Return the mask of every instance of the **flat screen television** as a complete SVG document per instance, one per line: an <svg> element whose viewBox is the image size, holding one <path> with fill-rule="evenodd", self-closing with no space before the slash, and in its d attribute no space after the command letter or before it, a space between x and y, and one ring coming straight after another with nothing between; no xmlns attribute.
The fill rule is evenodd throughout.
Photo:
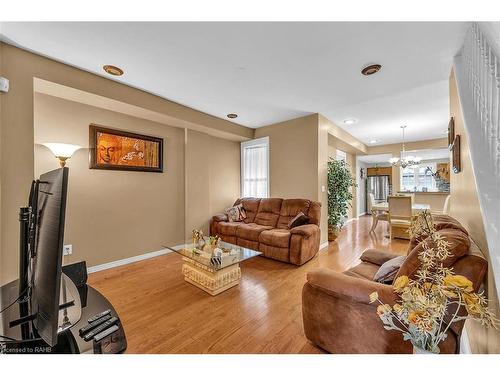
<svg viewBox="0 0 500 375"><path fill-rule="evenodd" d="M53 346L57 343L58 323L63 249L65 216L68 181L68 168L61 168L41 175L37 185L37 200L34 213L36 225L33 254L31 313L35 315L33 323L39 335L48 345Z"/></svg>

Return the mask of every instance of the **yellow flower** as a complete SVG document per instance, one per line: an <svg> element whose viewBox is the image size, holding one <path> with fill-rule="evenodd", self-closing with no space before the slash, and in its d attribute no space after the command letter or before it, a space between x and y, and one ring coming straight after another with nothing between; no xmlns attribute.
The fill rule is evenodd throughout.
<svg viewBox="0 0 500 375"><path fill-rule="evenodd" d="M399 277L395 280L393 287L396 292L401 291L409 284L409 280L408 276L404 275Z"/></svg>
<svg viewBox="0 0 500 375"><path fill-rule="evenodd" d="M369 295L370 301L370 303L372 303L378 300L379 296L378 298L378 294L377 292L373 292Z"/></svg>
<svg viewBox="0 0 500 375"><path fill-rule="evenodd" d="M408 319L411 323L415 324L417 322L417 318L418 318L420 314L418 312L414 311L410 311L408 315Z"/></svg>
<svg viewBox="0 0 500 375"><path fill-rule="evenodd" d="M443 292L447 297L452 298L456 298L458 295L454 292L449 290L443 289Z"/></svg>
<svg viewBox="0 0 500 375"><path fill-rule="evenodd" d="M399 314L402 310L402 306L400 304L396 304L393 306L393 310L397 313Z"/></svg>
<svg viewBox="0 0 500 375"><path fill-rule="evenodd" d="M467 310L471 315L475 315L481 312L481 307L479 299L476 295L463 294L462 296L464 301L466 305Z"/></svg>
<svg viewBox="0 0 500 375"><path fill-rule="evenodd" d="M465 277L460 275L448 275L444 277L443 283L446 287L457 288L461 289L467 292L472 292L473 290L473 283Z"/></svg>
<svg viewBox="0 0 500 375"><path fill-rule="evenodd" d="M390 305L386 304L382 305L379 305L377 308L377 313L379 316L391 312L391 308Z"/></svg>

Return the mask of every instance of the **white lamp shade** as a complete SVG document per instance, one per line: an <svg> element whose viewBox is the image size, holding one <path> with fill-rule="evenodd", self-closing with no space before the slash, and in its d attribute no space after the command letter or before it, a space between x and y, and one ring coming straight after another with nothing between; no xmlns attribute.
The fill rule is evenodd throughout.
<svg viewBox="0 0 500 375"><path fill-rule="evenodd" d="M395 157L391 158L390 157L389 162L392 164L397 163L399 160L399 158Z"/></svg>
<svg viewBox="0 0 500 375"><path fill-rule="evenodd" d="M61 157L70 158L74 153L75 152L82 147L78 145L59 143L44 143L43 145L50 149L55 156L57 157Z"/></svg>

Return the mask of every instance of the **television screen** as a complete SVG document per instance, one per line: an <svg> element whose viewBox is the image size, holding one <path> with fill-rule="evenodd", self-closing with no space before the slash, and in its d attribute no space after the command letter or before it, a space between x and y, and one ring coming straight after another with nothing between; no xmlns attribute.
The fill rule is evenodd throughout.
<svg viewBox="0 0 500 375"><path fill-rule="evenodd" d="M40 175L38 190L37 217L37 226L35 244L35 256L33 268L33 289L31 301L32 313L36 314L34 324L40 337L50 346L54 346L57 342L57 336L62 262L66 200L68 180L68 168L62 168Z"/></svg>

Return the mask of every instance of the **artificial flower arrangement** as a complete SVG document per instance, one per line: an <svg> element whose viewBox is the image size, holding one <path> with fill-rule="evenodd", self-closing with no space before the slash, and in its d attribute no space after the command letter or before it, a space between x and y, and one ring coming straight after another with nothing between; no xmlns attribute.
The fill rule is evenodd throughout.
<svg viewBox="0 0 500 375"><path fill-rule="evenodd" d="M428 239L420 242L422 246L422 250L418 257L421 264L414 280L406 276L401 276L396 279L393 286L395 292L400 298L399 302L391 306L381 301L377 292L370 293L370 303L378 302L377 312L386 330L396 330L402 332L404 340L410 340L414 348L414 352L422 352L439 353L439 343L445 340L449 329L453 323L470 318L478 321L483 325L498 328L498 321L494 315L487 307L487 301L482 293L473 293L473 283L464 276L455 274L451 269L443 266L443 261L451 256L449 249L450 245L435 229L431 215L427 210L413 217L409 235L414 238Z"/></svg>

